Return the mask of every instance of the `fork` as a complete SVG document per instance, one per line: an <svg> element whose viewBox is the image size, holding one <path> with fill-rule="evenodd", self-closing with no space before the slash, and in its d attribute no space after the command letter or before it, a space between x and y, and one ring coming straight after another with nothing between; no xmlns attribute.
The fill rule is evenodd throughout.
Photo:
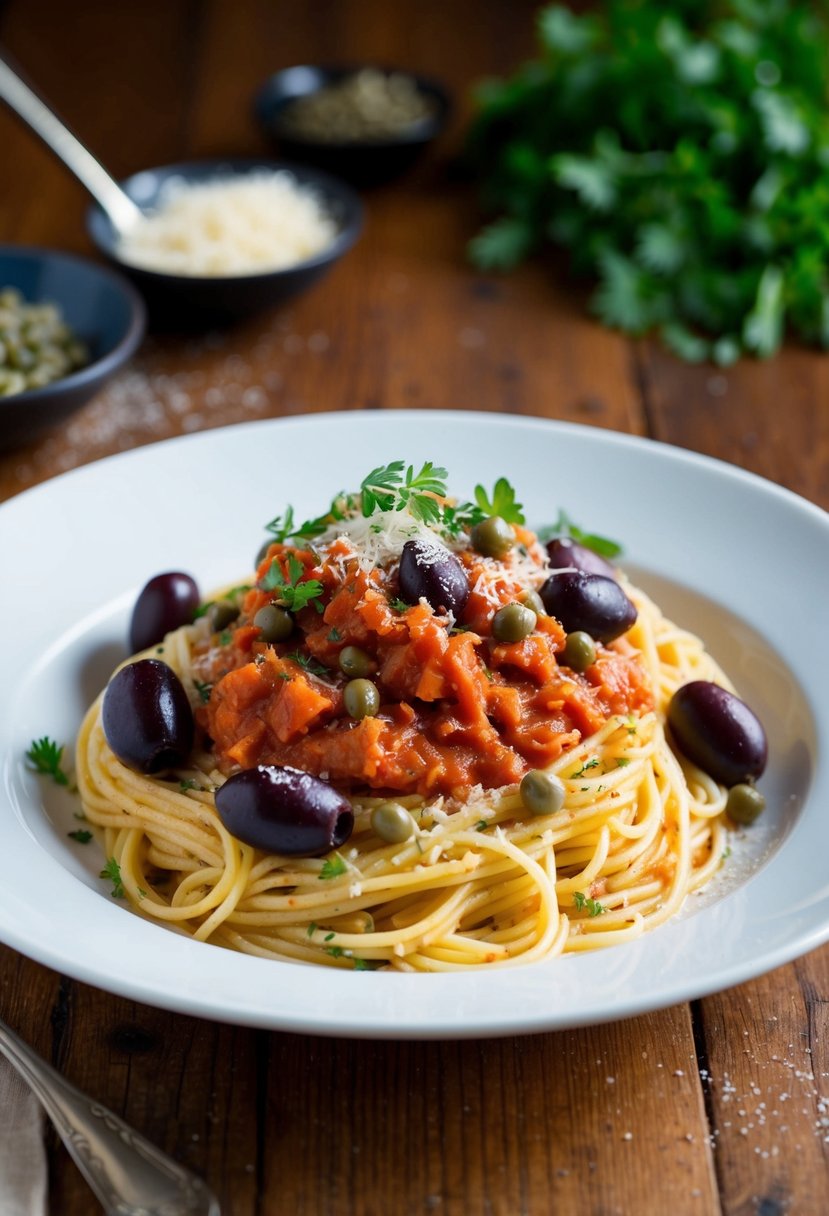
<svg viewBox="0 0 829 1216"><path fill-rule="evenodd" d="M109 1216L221 1216L218 1201L203 1181L167 1156L110 1110L88 1097L68 1082L0 1020L0 1051L29 1085L47 1112L74 1161Z"/></svg>

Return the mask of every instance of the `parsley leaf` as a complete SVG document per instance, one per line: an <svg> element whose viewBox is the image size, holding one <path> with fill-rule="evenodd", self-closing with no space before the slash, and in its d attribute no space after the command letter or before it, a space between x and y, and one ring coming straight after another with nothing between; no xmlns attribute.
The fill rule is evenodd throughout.
<svg viewBox="0 0 829 1216"><path fill-rule="evenodd" d="M366 519L378 511L401 511L407 508L414 517L426 523L438 523L441 518L441 505L436 499L446 497L447 470L433 465L430 461L424 463L419 472L415 474L413 465L406 466L404 461L398 460L374 469L361 481L361 512Z"/></svg>
<svg viewBox="0 0 829 1216"><path fill-rule="evenodd" d="M585 896L583 892L577 891L574 894L574 905L578 911L586 910L591 918L603 913L607 910L601 903L590 897Z"/></svg>
<svg viewBox="0 0 829 1216"><path fill-rule="evenodd" d="M318 876L319 880L328 880L339 877L346 873L348 868L345 861L339 853L336 853L325 859L324 863Z"/></svg>
<svg viewBox="0 0 829 1216"><path fill-rule="evenodd" d="M92 832L87 829L78 829L67 833L68 837L81 844L88 844L93 838Z"/></svg>
<svg viewBox="0 0 829 1216"><path fill-rule="evenodd" d="M516 502L515 491L506 478L502 477L497 480L493 489L491 498L487 495L483 486L477 485L474 492L476 502L481 510L488 516L499 516L508 523L521 524L525 522L522 504Z"/></svg>
<svg viewBox="0 0 829 1216"><path fill-rule="evenodd" d="M125 898L125 890L122 881L120 869L118 862L114 857L110 857L101 871L99 876L109 880L112 884L112 890L111 894L113 898Z"/></svg>
<svg viewBox="0 0 829 1216"><path fill-rule="evenodd" d="M278 558L274 558L268 570L259 583L262 590L277 592L279 600L291 611L296 612L312 603L320 613L323 609L320 600L323 591L322 583L315 579L302 579L306 568L293 554L289 554L287 560L287 580Z"/></svg>
<svg viewBox="0 0 829 1216"><path fill-rule="evenodd" d="M60 766L65 747L46 737L33 741L26 755L32 766L39 773L50 776L57 785L68 786L68 776Z"/></svg>
<svg viewBox="0 0 829 1216"><path fill-rule="evenodd" d="M566 536L604 557L609 559L618 556L623 550L619 543L599 535L584 531L569 518L565 511L560 510L557 520L549 527L543 530L543 535L545 539L555 536Z"/></svg>

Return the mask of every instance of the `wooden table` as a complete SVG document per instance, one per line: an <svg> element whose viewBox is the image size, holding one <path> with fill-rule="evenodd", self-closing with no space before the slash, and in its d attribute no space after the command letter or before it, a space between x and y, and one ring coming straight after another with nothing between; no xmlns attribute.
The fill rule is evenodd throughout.
<svg viewBox="0 0 829 1216"><path fill-rule="evenodd" d="M445 79L457 99L451 130L407 178L369 195L365 237L326 282L288 309L200 339L151 338L124 374L56 434L0 460L0 499L107 454L199 429L317 410L463 407L543 416L645 435L735 462L829 508L829 359L792 347L769 363L744 362L732 370L685 366L648 341L635 343L601 329L584 314L582 293L538 265L501 280L480 277L465 263L464 245L477 223L473 192L450 169L469 111L470 84L486 74L505 73L532 51L532 5L508 0L228 0L66 5L52 0L9 0L0 10L0 40L116 175L181 158L267 150L251 119L251 95L270 70L293 63L366 58L426 70ZM825 948L739 989L623 1023L521 1039L433 1043L351 1042L241 1029L164 1013L84 986L1 948L2 1015L66 1074L210 1180L232 1216L538 1213L818 1214L828 1210L829 949ZM87 197L43 148L4 111L0 115L0 240L90 252L82 224ZM50 1139L52 1213L75 1216L95 1210L87 1188L58 1142Z"/></svg>

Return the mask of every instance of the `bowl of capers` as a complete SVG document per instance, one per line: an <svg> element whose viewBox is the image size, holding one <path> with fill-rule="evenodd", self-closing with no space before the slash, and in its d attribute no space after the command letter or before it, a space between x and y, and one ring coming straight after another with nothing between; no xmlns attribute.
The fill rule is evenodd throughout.
<svg viewBox="0 0 829 1216"><path fill-rule="evenodd" d="M450 110L450 98L441 84L432 78L380 65L339 66L296 65L274 73L264 84L255 98L255 114L266 136L276 143L282 154L300 162L312 163L361 187L387 182L407 170L445 126Z"/></svg>
<svg viewBox="0 0 829 1216"><path fill-rule="evenodd" d="M137 292L121 275L84 257L41 248L0 245L0 450L9 450L37 438L59 424L94 396L135 351L143 337L146 324L145 306Z"/></svg>

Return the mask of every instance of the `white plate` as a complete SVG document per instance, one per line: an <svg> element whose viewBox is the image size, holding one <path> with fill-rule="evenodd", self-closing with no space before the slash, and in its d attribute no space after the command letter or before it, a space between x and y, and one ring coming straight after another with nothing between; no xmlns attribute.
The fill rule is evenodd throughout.
<svg viewBox="0 0 829 1216"><path fill-rule="evenodd" d="M526 1033L616 1019L687 1000L746 980L812 949L829 938L829 738L829 642L823 622L829 597L829 516L787 492L732 467L649 441L539 420L466 413L373 412L314 416L226 428L148 447L66 474L0 507L2 694L0 710L0 938L19 951L72 977L149 1004L225 1021L311 1033L394 1038L458 1037ZM76 806L71 796L28 771L23 757L32 739L46 735L72 745L83 710L123 653L128 616L136 593L152 574L171 568L190 570L204 589L247 575L268 521L291 502L300 517L318 514L338 489L353 487L370 468L397 458L445 464L453 491L464 496L506 474L517 488L529 521L540 527L563 507L581 526L623 541L627 568L679 623L700 633L766 724L771 756L763 787L769 806L762 820L735 841L734 857L702 899L692 898L680 918L629 945L546 963L444 976L348 972L265 961L201 944L145 921L114 900L98 875L101 854L67 839Z"/></svg>

